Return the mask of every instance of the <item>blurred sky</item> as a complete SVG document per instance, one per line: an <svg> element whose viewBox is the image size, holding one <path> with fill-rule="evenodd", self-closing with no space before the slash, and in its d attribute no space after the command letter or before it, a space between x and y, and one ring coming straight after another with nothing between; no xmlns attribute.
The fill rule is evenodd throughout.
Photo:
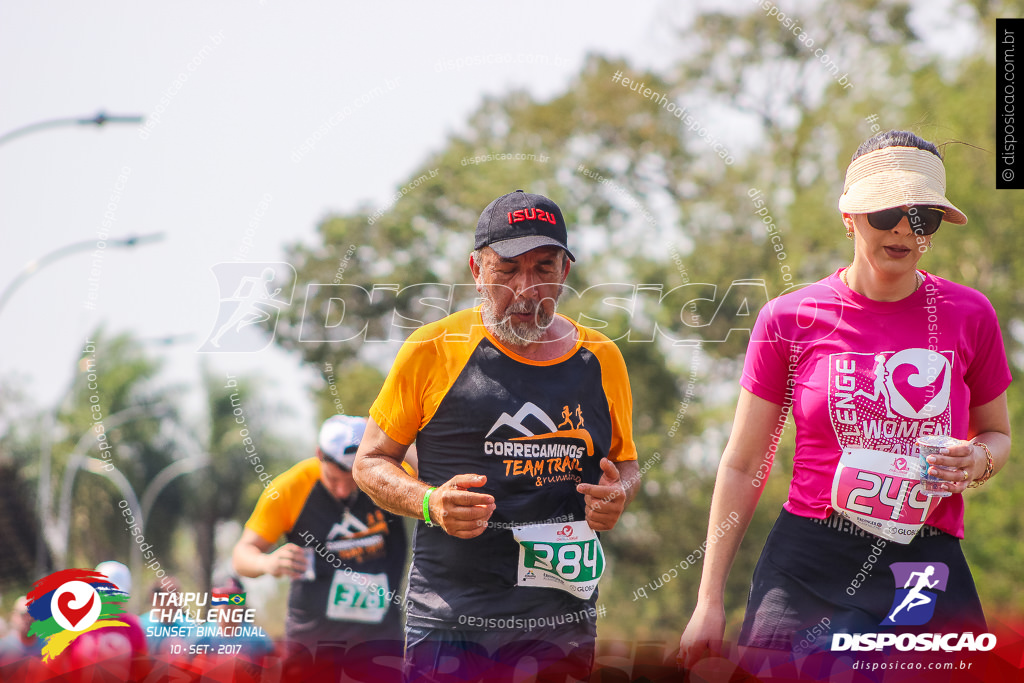
<svg viewBox="0 0 1024 683"><path fill-rule="evenodd" d="M92 250L63 258L29 278L0 312L0 377L22 389L36 408L55 406L65 395L87 335L101 323L109 333L128 331L144 339L192 335L176 345L149 344L148 350L167 361L161 381L193 387L188 411L199 420L199 363L205 358L216 376L256 372L267 379L268 398L293 410L273 428L294 438L298 457L304 457L313 440L314 417L307 390L314 373L274 347L258 353L196 354L216 320L219 298L211 266L238 257L250 230L249 261L282 261L284 244L316 241L315 224L329 212L350 210L364 202L380 208L430 151L440 150L484 96L523 87L541 99L562 91L589 51L628 58L641 67L671 62L673 5L579 1L503 4L474 2L376 3L192 2L175 3L103 2L4 3L0 8L0 134L46 119L107 113L148 115L148 126L62 127L32 133L0 145L0 289L29 262L67 244L96 239L109 205L113 204L111 237L164 232L164 241L130 250L104 248L99 276L94 278L95 311L87 308ZM295 153L313 133L348 106L352 111L295 162Z"/></svg>

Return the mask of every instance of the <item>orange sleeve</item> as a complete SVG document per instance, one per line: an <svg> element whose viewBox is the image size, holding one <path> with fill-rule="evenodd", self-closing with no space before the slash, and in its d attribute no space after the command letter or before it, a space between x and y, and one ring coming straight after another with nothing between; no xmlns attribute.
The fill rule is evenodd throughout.
<svg viewBox="0 0 1024 683"><path fill-rule="evenodd" d="M423 326L413 332L400 349L380 392L368 414L387 436L404 445L412 444L418 433L432 418L444 397L463 369L482 338L482 326L473 324L479 315L477 309L466 309L440 321Z"/></svg>
<svg viewBox="0 0 1024 683"><path fill-rule="evenodd" d="M292 529L313 487L320 476L319 461L315 457L304 460L274 479L268 487L263 490L252 514L244 527L251 530L269 543L274 543L283 535Z"/></svg>
<svg viewBox="0 0 1024 683"><path fill-rule="evenodd" d="M593 352L598 359L601 367L603 389L607 398L611 415L612 431L609 459L615 462L637 460L637 452L632 433L632 398L628 375L623 357L617 346L603 334L587 328L581 328L585 333L584 345Z"/></svg>

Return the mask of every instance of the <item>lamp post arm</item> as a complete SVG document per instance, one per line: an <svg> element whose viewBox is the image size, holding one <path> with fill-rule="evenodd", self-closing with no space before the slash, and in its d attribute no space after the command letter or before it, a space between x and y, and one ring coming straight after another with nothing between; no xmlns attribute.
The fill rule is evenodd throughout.
<svg viewBox="0 0 1024 683"><path fill-rule="evenodd" d="M71 254L95 248L97 240L86 240L65 245L39 258L29 262L8 284L0 295L0 312L17 289L29 278L44 267L62 258ZM165 233L153 233L142 235L135 235L122 238L115 238L106 240L107 246L129 248L162 240Z"/></svg>
<svg viewBox="0 0 1024 683"><path fill-rule="evenodd" d="M89 464L90 459L86 454L93 445L98 442L96 429L93 425L80 437L69 459L63 475L61 490L60 507L56 520L46 525L47 539L51 549L57 557L59 566L63 566L65 561L70 531L70 523L73 487L78 471ZM103 421L103 431L106 433L127 422L149 416L159 417L164 411L153 411L154 406L138 405L127 408L107 417ZM114 471L127 483L126 479L110 462L97 460L102 465L106 465ZM141 508L133 491L130 498L135 502L134 511L139 512ZM104 474L102 466L99 472L90 466L90 471Z"/></svg>
<svg viewBox="0 0 1024 683"><path fill-rule="evenodd" d="M101 110L96 115L87 118L79 117L63 117L41 121L19 127L0 136L0 146L16 138L42 130L57 127L79 125L93 125L100 127L108 123L140 124L144 121L144 117L140 115L109 115Z"/></svg>

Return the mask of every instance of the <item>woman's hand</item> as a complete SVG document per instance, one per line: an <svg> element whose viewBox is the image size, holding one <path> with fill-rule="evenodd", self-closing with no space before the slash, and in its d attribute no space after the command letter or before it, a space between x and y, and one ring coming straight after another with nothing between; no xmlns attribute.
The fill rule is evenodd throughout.
<svg viewBox="0 0 1024 683"><path fill-rule="evenodd" d="M720 655L726 622L724 607L721 603L711 605L699 601L681 637L677 661L682 669L691 669L698 661L707 656Z"/></svg>
<svg viewBox="0 0 1024 683"><path fill-rule="evenodd" d="M972 442L961 441L959 445L940 449L938 453L928 455L926 459L929 464L928 474L944 480L943 488L953 493L961 493L968 488L970 482L983 476L987 466L987 460L985 451L983 447Z"/></svg>

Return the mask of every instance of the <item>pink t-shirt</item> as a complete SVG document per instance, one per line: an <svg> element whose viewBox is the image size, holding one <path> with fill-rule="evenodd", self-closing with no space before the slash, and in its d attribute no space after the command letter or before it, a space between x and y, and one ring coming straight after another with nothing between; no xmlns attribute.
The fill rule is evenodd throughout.
<svg viewBox="0 0 1024 683"><path fill-rule="evenodd" d="M822 519L832 514L831 487L843 448L856 447L901 454L911 460L914 439L931 433L967 439L970 408L992 401L1007 389L1011 379L996 315L990 302L979 292L927 273L917 292L895 303L874 301L855 292L842 283L837 272L819 282L770 301L759 313L747 352L740 385L762 399L791 407L797 429L794 472L785 509L797 515ZM963 496L956 494L942 499L926 523L963 539Z"/></svg>

